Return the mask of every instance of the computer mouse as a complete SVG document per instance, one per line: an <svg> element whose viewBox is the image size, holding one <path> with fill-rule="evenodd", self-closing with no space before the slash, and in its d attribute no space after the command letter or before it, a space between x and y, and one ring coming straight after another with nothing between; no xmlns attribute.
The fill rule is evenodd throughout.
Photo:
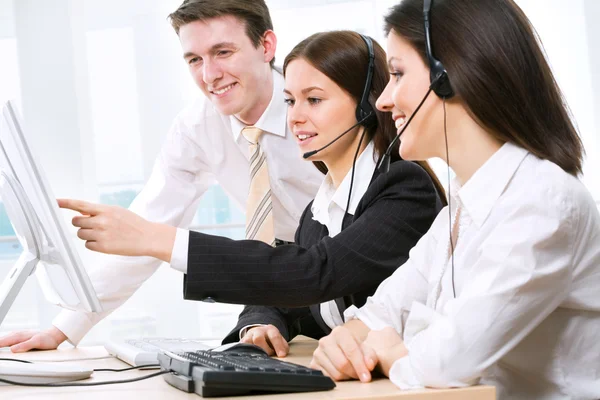
<svg viewBox="0 0 600 400"><path fill-rule="evenodd" d="M74 363L25 363L6 361L0 361L0 378L17 382L28 384L41 384L65 382L86 379L92 375L93 369Z"/></svg>
<svg viewBox="0 0 600 400"><path fill-rule="evenodd" d="M253 344L238 342L234 342L217 347L211 350L213 352L220 352L243 353L248 353L259 354L263 355L268 356L268 354L265 350L258 346Z"/></svg>

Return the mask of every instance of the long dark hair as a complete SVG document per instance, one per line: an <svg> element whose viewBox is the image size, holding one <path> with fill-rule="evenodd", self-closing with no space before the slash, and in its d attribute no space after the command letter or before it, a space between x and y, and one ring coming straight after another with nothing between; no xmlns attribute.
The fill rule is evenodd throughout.
<svg viewBox="0 0 600 400"><path fill-rule="evenodd" d="M285 59L283 67L284 76L290 62L299 58L303 59L328 77L349 94L358 103L362 96L367 76L367 69L369 57L367 45L358 33L351 31L332 31L313 34L295 46ZM374 39L373 44L375 54L373 79L370 94L368 100L375 112L377 119L377 123L367 129L366 135L374 144L377 161L381 158L396 135L396 129L393 121L389 114L377 110L374 104L385 88L389 80L389 74L385 52ZM426 161L419 161L418 164L428 172L443 202L445 202L445 192L437 177ZM313 162L321 172L327 173L327 168L323 162ZM393 150L391 162L400 159L397 144Z"/></svg>
<svg viewBox="0 0 600 400"><path fill-rule="evenodd" d="M552 161L568 173L576 175L582 172L583 145L571 118L571 114L544 55L540 41L530 22L521 9L511 0L436 0L432 2L431 17L431 41L434 54L446 67L453 90L476 121L501 141L517 144L540 158ZM426 64L423 12L423 0L405 0L392 8L385 18L385 31L387 35L391 30L411 44L419 53Z"/></svg>

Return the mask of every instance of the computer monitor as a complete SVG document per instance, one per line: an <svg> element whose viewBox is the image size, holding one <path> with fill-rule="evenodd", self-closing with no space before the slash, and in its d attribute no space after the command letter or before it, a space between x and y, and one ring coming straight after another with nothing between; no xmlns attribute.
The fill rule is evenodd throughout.
<svg viewBox="0 0 600 400"><path fill-rule="evenodd" d="M3 201L9 218L23 250L15 265L9 272L0 286L0 325L28 276L34 272L45 296L49 302L68 309L95 312L101 311L101 306L77 251L72 244L66 224L62 217L55 198L40 166L35 158L23 132L23 125L13 103L9 102L1 109L0 122L0 197Z"/></svg>

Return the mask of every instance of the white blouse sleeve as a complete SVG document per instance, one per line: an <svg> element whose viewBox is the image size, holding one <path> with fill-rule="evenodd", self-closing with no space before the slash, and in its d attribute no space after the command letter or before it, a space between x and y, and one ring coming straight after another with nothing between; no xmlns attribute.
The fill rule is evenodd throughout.
<svg viewBox="0 0 600 400"><path fill-rule="evenodd" d="M560 202L549 201L545 204L531 202L516 206L499 223L482 234L486 235L477 253L478 258L468 262L469 270L458 272L468 275L458 297L447 302L440 314L421 304L414 306L406 324L411 333L403 335L409 355L396 361L390 371L390 380L402 388L466 386L477 382L485 370L494 364L518 344L552 312L556 309L565 298L570 289L573 241L577 224L573 220L570 210L564 200Z"/></svg>

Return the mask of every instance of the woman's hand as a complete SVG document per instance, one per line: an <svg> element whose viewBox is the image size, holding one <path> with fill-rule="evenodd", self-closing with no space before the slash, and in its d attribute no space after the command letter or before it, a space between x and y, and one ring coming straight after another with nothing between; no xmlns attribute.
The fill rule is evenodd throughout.
<svg viewBox="0 0 600 400"><path fill-rule="evenodd" d="M394 362L408 354L408 352L400 335L391 327L387 327L382 330L370 331L362 345L362 350L364 354L374 354L377 361L377 367L385 376L389 377L389 372Z"/></svg>
<svg viewBox="0 0 600 400"><path fill-rule="evenodd" d="M131 256L151 256L162 260L166 262L170 262L173 247L175 240L176 228L167 225L154 223L148 221L128 210L118 206L100 205L78 200L64 199L58 199L59 207L76 211L82 214L73 218L72 224L79 228L77 235L81 239L86 241L85 246L91 250L104 253Z"/></svg>
<svg viewBox="0 0 600 400"><path fill-rule="evenodd" d="M289 346L287 341L283 337L277 327L270 325L266 325L262 326L258 326L248 329L246 333L240 342L253 344L258 346L265 350L270 356L276 355L279 357L285 357L289 351Z"/></svg>
<svg viewBox="0 0 600 400"><path fill-rule="evenodd" d="M359 379L363 382L369 382L371 379L371 372L377 364L376 354L369 346L363 347L360 336L351 330L348 325L337 327L327 336L319 340L319 346L315 351L309 367L322 370L324 374L329 376L335 380ZM349 321L361 323L360 321Z"/></svg>

